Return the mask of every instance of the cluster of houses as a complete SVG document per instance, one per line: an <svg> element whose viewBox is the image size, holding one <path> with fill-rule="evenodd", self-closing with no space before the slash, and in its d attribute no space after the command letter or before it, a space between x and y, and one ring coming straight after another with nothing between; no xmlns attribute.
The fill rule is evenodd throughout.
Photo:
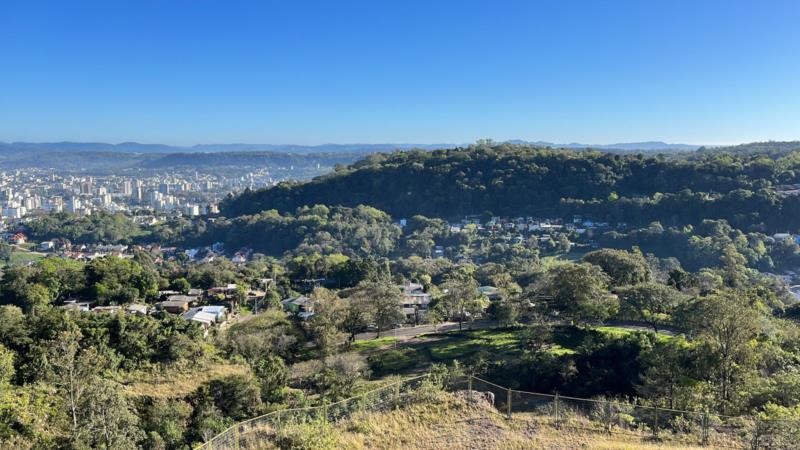
<svg viewBox="0 0 800 450"><path fill-rule="evenodd" d="M61 307L95 313L123 313L148 315L161 311L165 313L183 316L185 320L199 324L207 332L212 326L225 323L229 317L229 313L237 307L234 295L238 288L237 284L228 284L224 286L214 287L207 290L197 289L190 289L185 293L171 290L159 291L158 296L161 300L151 305L140 303L124 305L96 306L96 302L90 300L70 299L65 301ZM264 291L248 290L248 298L255 299L262 298L266 295Z"/></svg>
<svg viewBox="0 0 800 450"><path fill-rule="evenodd" d="M7 232L0 235L0 237L4 241L10 244L15 245L20 245L25 244L28 240L27 236L21 232Z"/></svg>
<svg viewBox="0 0 800 450"><path fill-rule="evenodd" d="M425 291L424 286L419 283L408 282L398 287L402 290L402 296L399 304L407 323L411 323L417 325L423 322L433 299L431 294ZM289 314L293 315L302 320L307 320L313 317L315 313L314 309L315 303L313 299L304 295L300 295L282 300L283 309ZM481 286L478 290L479 294L484 296L491 301L496 301L501 299L501 293L499 289L493 286Z"/></svg>
<svg viewBox="0 0 800 450"><path fill-rule="evenodd" d="M477 217L467 217L455 222L449 223L450 231L454 233L463 232L469 228L473 228L480 233L517 232L524 234L535 234L540 235L548 233L562 232L575 233L581 235L586 233L590 234L598 230L605 230L610 228L609 223L595 221L578 216L574 216L572 221L566 221L560 218L540 218L531 216L521 217L502 217L496 216L483 223ZM615 229L621 229L627 228L627 224L617 223Z"/></svg>

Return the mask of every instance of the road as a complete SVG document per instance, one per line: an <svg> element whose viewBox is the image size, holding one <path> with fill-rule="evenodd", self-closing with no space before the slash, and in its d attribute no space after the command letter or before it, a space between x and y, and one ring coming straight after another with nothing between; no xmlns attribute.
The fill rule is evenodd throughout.
<svg viewBox="0 0 800 450"><path fill-rule="evenodd" d="M458 330L459 326L457 322L446 322L435 325L422 325L414 327L403 327L390 330L386 330L381 333L381 337L395 337L399 340L407 340L424 334L444 332ZM477 321L472 323L471 329L482 329L494 327L498 325L496 321ZM367 340L375 338L377 334L376 332L365 332L356 335L356 340ZM465 330L470 329L470 325L464 322L463 329Z"/></svg>
<svg viewBox="0 0 800 450"><path fill-rule="evenodd" d="M458 330L459 326L457 322L446 322L435 325L422 325L414 327L403 327L390 330L386 330L381 333L381 337L395 337L400 341L408 340L424 334L439 333ZM624 322L614 322L612 321L604 325L635 331L653 331L652 327L636 323ZM470 329L469 324L463 323L463 330L493 328L499 325L497 321L484 320L473 322ZM367 340L376 338L376 332L365 332L356 335L356 340ZM658 333L672 336L678 334L678 331L667 328L660 328ZM566 323L554 322L550 325L563 325Z"/></svg>

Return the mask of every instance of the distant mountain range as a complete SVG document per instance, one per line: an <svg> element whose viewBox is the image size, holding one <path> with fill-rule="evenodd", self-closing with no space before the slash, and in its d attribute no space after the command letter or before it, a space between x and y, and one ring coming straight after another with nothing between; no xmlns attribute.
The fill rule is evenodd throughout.
<svg viewBox="0 0 800 450"><path fill-rule="evenodd" d="M103 143L87 143L66 141L46 143L14 142L10 143L0 142L0 152L91 152L148 154L157 153L207 153L230 152L269 152L292 153L370 153L412 149L413 148L427 150L465 146L468 144L394 144L390 143L380 144L327 144L315 145L269 144L205 144L190 146L173 146L161 144L145 144L134 142L126 142L117 144ZM599 150L629 152L640 151L644 152L667 151L693 151L699 149L700 145L673 144L657 141L610 144L585 144L577 143L561 144L539 141L510 140L509 143L545 147L579 149L592 148Z"/></svg>
<svg viewBox="0 0 800 450"><path fill-rule="evenodd" d="M205 144L190 146L173 146L161 144L145 144L134 142L126 142L117 144L101 143L66 142L40 143L18 142L8 143L0 141L0 152L5 151L19 152L23 151L32 152L92 152L149 154L202 153L244 152L309 153L370 153L417 148L427 150L443 148L451 148L457 146L453 144L327 144L309 146L305 145L279 144Z"/></svg>
<svg viewBox="0 0 800 450"><path fill-rule="evenodd" d="M670 152L679 151L694 151L700 148L700 145L684 144L672 144L659 141L634 142L630 143L602 144L588 144L576 143L560 144L542 141L534 141L510 140L509 143L518 144L524 144L542 147L579 149L591 148L601 150L611 151L636 152L634 151L649 152L666 151Z"/></svg>

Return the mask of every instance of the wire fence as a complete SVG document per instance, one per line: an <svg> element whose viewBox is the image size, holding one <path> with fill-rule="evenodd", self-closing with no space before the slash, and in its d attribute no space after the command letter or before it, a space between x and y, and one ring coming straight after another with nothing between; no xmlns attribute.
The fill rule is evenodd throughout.
<svg viewBox="0 0 800 450"><path fill-rule="evenodd" d="M409 394L418 390L424 381L429 378L427 374L391 383L381 387L350 398L333 403L310 407L279 410L235 424L196 448L198 450L237 450L260 447L259 443L274 440L281 428L286 426L324 421L333 423L346 419L359 412L378 411L399 407L414 401L414 397Z"/></svg>
<svg viewBox="0 0 800 450"><path fill-rule="evenodd" d="M601 398L590 399L538 393L510 389L473 376L434 381L450 391L480 392L481 398L488 399L497 411L514 420L528 420L558 429L626 436L644 442L654 442L718 448L789 449L800 448L800 422L793 420L759 420L757 416L726 416L709 412L685 411L640 404L635 402ZM418 401L418 396L412 395L427 381L431 381L431 375L423 375L392 383L351 398L334 403L311 407L275 411L234 425L198 447L197 450L236 450L260 447L260 443L274 440L283 426L324 421L333 423L350 418L356 413L394 408Z"/></svg>
<svg viewBox="0 0 800 450"><path fill-rule="evenodd" d="M634 402L600 398L589 399L529 392L507 388L476 377L468 377L467 389L482 392L490 392L496 410L516 420L529 419L554 428L615 435L625 435L643 442L655 442L718 448L785 449L800 449L800 420L761 420L756 416L726 416L709 412L685 411L640 404Z"/></svg>

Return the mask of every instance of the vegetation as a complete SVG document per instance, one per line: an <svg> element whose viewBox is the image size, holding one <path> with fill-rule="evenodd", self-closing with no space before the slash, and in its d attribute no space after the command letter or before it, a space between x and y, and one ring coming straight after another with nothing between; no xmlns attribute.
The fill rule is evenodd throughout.
<svg viewBox="0 0 800 450"><path fill-rule="evenodd" d="M625 155L545 149L507 144L480 143L472 147L428 152L416 151L372 155L348 167L306 183L286 183L264 190L246 192L223 202L221 211L230 217L273 209L286 213L309 204L340 205L354 207L361 204L373 206L396 217L411 217L418 214L434 217L460 217L488 212L509 216L538 215L561 216L580 214L602 220L642 225L655 221L668 225L696 224L705 219L723 219L740 229L799 230L800 199L794 196L780 196L775 186L798 182L798 153L775 159L754 155L715 154L688 159L667 159L659 156Z"/></svg>
<svg viewBox="0 0 800 450"><path fill-rule="evenodd" d="M37 218L26 225L30 237L68 243L127 243L133 254L78 261L53 255L33 261L15 260L19 247L0 246L4 266L0 286L0 446L12 448L147 448L182 449L210 438L237 421L279 409L324 404L356 394L399 374L418 373L457 360L464 371L519 390L608 399L734 416L799 417L800 305L776 272L800 266L798 243L773 232L798 231L796 198L777 194L777 185L796 182L796 154L775 157L717 154L672 159L482 144L465 149L376 155L311 182L246 193L223 202L226 217L178 218L152 226L137 226L121 215L54 215ZM77 299L98 306L159 302L163 290L207 289L237 284L227 295L212 290L200 301L227 304L234 316L228 324L206 329L175 315L81 312L64 302ZM555 228L546 235L488 230L495 214L525 215L545 211L564 222L577 212L587 219L616 221L614 226L584 230ZM309 425L274 436L276 445L299 447L343 442L357 444L361 433L339 430L338 440L321 439L336 430ZM435 332L409 338L410 331L387 338L387 331L401 324L424 325ZM444 217L475 213L471 221L452 228ZM416 307L408 289L432 300ZM237 251L249 258L236 264L223 256ZM303 311L282 300L302 296ZM435 333L440 322L449 322L452 333Z"/></svg>

